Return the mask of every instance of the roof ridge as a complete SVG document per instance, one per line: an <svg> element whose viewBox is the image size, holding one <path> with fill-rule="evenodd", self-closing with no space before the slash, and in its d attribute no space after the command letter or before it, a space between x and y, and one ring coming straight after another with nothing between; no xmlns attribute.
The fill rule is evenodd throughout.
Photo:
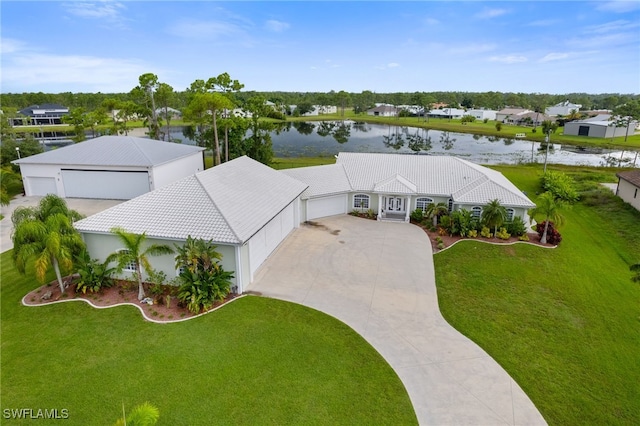
<svg viewBox="0 0 640 426"><path fill-rule="evenodd" d="M128 137L132 139L133 143L136 148L144 157L147 160L149 164L153 165L153 162L146 153L138 144L141 140L143 140L147 141L147 140L151 141L151 139L135 138L127 136Z"/></svg>
<svg viewBox="0 0 640 426"><path fill-rule="evenodd" d="M199 177L200 174L205 173L206 170L195 174L193 176L196 180L204 192L207 196L209 200L220 214L225 223L231 231L235 238L239 243L244 243L239 237L235 229L231 225L228 220L226 216L215 202L209 192L203 184ZM208 170L213 170L213 166L212 168Z"/></svg>

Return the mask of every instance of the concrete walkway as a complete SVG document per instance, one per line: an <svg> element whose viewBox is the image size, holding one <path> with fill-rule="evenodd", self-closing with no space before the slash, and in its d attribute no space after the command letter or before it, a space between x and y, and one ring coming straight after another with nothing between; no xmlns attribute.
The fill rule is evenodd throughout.
<svg viewBox="0 0 640 426"><path fill-rule="evenodd" d="M13 229L11 219L11 215L16 208L21 206L28 207L37 206L42 196L23 196L17 195L11 202L9 206L3 206L0 210L4 217L0 222L0 253L10 250L13 246L11 236ZM125 200L109 200L89 199L67 198L66 201L69 208L77 211L85 216L89 216L118 204Z"/></svg>
<svg viewBox="0 0 640 426"><path fill-rule="evenodd" d="M318 226L305 225L294 231L265 263L249 289L267 296L299 303L332 315L350 326L372 344L394 369L406 387L421 425L538 425L546 423L529 398L502 368L478 346L451 327L442 317L438 308L431 246L423 231L412 225L404 223L377 222L344 215L318 220Z"/></svg>

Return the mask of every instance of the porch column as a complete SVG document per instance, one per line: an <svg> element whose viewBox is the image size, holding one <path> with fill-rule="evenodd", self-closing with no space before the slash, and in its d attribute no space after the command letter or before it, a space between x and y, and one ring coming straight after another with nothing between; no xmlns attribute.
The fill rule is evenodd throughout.
<svg viewBox="0 0 640 426"><path fill-rule="evenodd" d="M411 202L411 196L408 196L406 200L406 204L405 208L406 212L405 218L405 222L409 222L410 220Z"/></svg>
<svg viewBox="0 0 640 426"><path fill-rule="evenodd" d="M378 211L377 220L380 221L382 217L382 195L380 194L378 194Z"/></svg>

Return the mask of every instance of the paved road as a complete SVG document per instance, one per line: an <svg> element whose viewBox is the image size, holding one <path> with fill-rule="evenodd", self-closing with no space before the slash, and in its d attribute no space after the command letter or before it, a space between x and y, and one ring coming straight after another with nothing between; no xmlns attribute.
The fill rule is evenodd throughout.
<svg viewBox="0 0 640 426"><path fill-rule="evenodd" d="M42 197L38 196L22 196L18 195L11 202L9 206L2 206L0 211L4 217L0 222L0 253L7 251L13 247L11 239L12 228L11 215L16 208L20 206L30 207L31 206L36 206ZM85 216L89 216L123 202L123 200L105 200L89 199L67 198L67 205Z"/></svg>
<svg viewBox="0 0 640 426"><path fill-rule="evenodd" d="M344 215L318 220L319 226L303 226L289 236L263 266L249 289L267 296L295 302L317 309L335 317L352 327L376 348L395 370L406 387L420 423L424 425L529 425L546 424L539 412L517 383L481 348L451 327L442 317L438 308L431 246L425 234L417 227L404 223L376 222Z"/></svg>

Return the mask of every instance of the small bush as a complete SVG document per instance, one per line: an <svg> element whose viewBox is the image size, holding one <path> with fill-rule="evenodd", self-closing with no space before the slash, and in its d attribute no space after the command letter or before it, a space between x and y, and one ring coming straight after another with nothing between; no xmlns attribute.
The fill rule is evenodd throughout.
<svg viewBox="0 0 640 426"><path fill-rule="evenodd" d="M414 222L420 223L421 222L424 220L424 213L422 209L414 209L410 214L410 219Z"/></svg>
<svg viewBox="0 0 640 426"><path fill-rule="evenodd" d="M489 119L487 118L486 117L483 121L483 123L486 123L484 124L488 123Z"/></svg>
<svg viewBox="0 0 640 426"><path fill-rule="evenodd" d="M468 237L472 238L476 238L478 235L478 231L474 229L468 232Z"/></svg>
<svg viewBox="0 0 640 426"><path fill-rule="evenodd" d="M500 239L505 240L509 239L512 236L506 231L508 230L504 227L501 227L499 231L496 233L496 237Z"/></svg>
<svg viewBox="0 0 640 426"><path fill-rule="evenodd" d="M444 249L445 246L443 242L441 242L437 244L437 248L440 250Z"/></svg>
<svg viewBox="0 0 640 426"><path fill-rule="evenodd" d="M550 221L549 226L547 232L547 243L555 245L558 245L562 240L561 234L555 228L554 223ZM537 224L536 227L536 231L541 239L544 232L545 221Z"/></svg>
<svg viewBox="0 0 640 426"><path fill-rule="evenodd" d="M520 241L529 241L529 238L527 234L524 234L518 237L519 242Z"/></svg>
<svg viewBox="0 0 640 426"><path fill-rule="evenodd" d="M376 214L373 209L368 209L366 213L367 217L370 219L374 219L376 216Z"/></svg>
<svg viewBox="0 0 640 426"><path fill-rule="evenodd" d="M498 132L500 132L502 129L502 123L500 122L496 122L495 127Z"/></svg>
<svg viewBox="0 0 640 426"><path fill-rule="evenodd" d="M483 226L481 232L481 236L485 238L492 238L493 236L493 234L491 233L489 228L485 226Z"/></svg>
<svg viewBox="0 0 640 426"><path fill-rule="evenodd" d="M507 224L507 231L512 235L517 236L521 236L526 234L527 228L524 222L520 216L516 216L511 222Z"/></svg>
<svg viewBox="0 0 640 426"><path fill-rule="evenodd" d="M541 185L544 191L551 192L556 199L560 199L567 202L572 203L579 199L579 195L575 187L575 181L569 176L561 172L549 171L542 176L542 183Z"/></svg>

